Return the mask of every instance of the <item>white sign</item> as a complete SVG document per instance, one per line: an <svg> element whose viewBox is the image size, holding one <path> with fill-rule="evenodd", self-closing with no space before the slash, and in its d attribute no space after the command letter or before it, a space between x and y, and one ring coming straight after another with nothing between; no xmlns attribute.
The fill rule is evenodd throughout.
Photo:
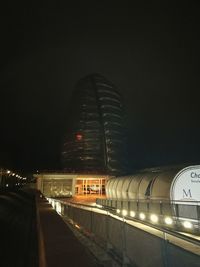
<svg viewBox="0 0 200 267"><path fill-rule="evenodd" d="M171 200L177 201L192 202L189 204L195 204L196 206L196 203L191 203L193 202L200 201L200 166L191 166L193 167L188 167L179 172L175 177L172 183L171 188Z"/></svg>

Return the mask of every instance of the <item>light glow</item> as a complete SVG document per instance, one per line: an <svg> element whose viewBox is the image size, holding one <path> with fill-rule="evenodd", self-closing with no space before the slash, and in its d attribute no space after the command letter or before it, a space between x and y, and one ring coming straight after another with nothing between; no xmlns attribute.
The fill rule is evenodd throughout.
<svg viewBox="0 0 200 267"><path fill-rule="evenodd" d="M167 225L172 225L173 221L172 218L168 217L164 217L166 218L164 220Z"/></svg>
<svg viewBox="0 0 200 267"><path fill-rule="evenodd" d="M98 208L102 208L102 205L96 204L97 209Z"/></svg>
<svg viewBox="0 0 200 267"><path fill-rule="evenodd" d="M135 217L136 213L134 211L130 211L130 215L131 217Z"/></svg>
<svg viewBox="0 0 200 267"><path fill-rule="evenodd" d="M56 210L58 214L61 214L61 203L60 202L56 202Z"/></svg>
<svg viewBox="0 0 200 267"><path fill-rule="evenodd" d="M52 198L51 204L54 209L55 207L55 202Z"/></svg>
<svg viewBox="0 0 200 267"><path fill-rule="evenodd" d="M120 209L118 209L115 211L119 214L120 213Z"/></svg>
<svg viewBox="0 0 200 267"><path fill-rule="evenodd" d="M184 221L183 226L188 229L192 229L192 223L188 221Z"/></svg>
<svg viewBox="0 0 200 267"><path fill-rule="evenodd" d="M125 216L127 215L127 210L122 209L124 210L122 210L122 215Z"/></svg>
<svg viewBox="0 0 200 267"><path fill-rule="evenodd" d="M158 216L154 214L153 213L150 217L150 218L153 223L157 223L158 221Z"/></svg>
<svg viewBox="0 0 200 267"><path fill-rule="evenodd" d="M77 224L75 224L75 227L79 229L80 229L80 226Z"/></svg>
<svg viewBox="0 0 200 267"><path fill-rule="evenodd" d="M139 216L141 220L144 220L146 217L144 213L140 213Z"/></svg>
<svg viewBox="0 0 200 267"><path fill-rule="evenodd" d="M79 141L81 141L83 137L82 135L78 133L77 135L76 133L76 139Z"/></svg>

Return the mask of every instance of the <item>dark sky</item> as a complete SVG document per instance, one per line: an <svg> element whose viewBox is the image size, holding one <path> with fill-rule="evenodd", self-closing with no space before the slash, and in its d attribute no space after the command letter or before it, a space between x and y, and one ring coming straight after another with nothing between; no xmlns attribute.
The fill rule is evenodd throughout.
<svg viewBox="0 0 200 267"><path fill-rule="evenodd" d="M25 7L17 5L1 9L1 102L0 106L1 122L0 155L2 164L15 169L23 169L33 171L37 169L58 169L60 165L60 155L62 140L67 123L68 107L72 90L76 82L85 75L92 73L100 73L115 84L123 95L127 113L128 141L129 162L133 169L161 165L189 162L200 162L200 100L198 93L200 87L199 74L200 47L199 22L199 7L192 0L179 6L174 0L173 5L156 5L151 3L134 5L125 4L108 6L101 1L94 1L92 6L79 5L56 8L46 7Z"/></svg>

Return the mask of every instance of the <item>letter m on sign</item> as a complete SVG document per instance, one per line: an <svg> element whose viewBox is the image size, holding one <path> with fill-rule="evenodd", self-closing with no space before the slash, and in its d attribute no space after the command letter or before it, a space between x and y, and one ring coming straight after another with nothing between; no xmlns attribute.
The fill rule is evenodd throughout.
<svg viewBox="0 0 200 267"><path fill-rule="evenodd" d="M189 189L187 192L184 188L183 191L183 198L192 198L191 190Z"/></svg>

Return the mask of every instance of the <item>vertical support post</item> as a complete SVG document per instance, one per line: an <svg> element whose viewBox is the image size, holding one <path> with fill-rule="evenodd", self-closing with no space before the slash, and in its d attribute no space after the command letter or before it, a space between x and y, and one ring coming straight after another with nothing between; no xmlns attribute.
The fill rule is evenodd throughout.
<svg viewBox="0 0 200 267"><path fill-rule="evenodd" d="M76 185L77 177L72 177L72 196L76 195L75 194L75 189Z"/></svg>
<svg viewBox="0 0 200 267"><path fill-rule="evenodd" d="M82 193L84 196L84 187L85 189L84 185L85 187L84 182L84 178L82 181Z"/></svg>
<svg viewBox="0 0 200 267"><path fill-rule="evenodd" d="M99 180L99 195L102 195L102 190L101 177Z"/></svg>

